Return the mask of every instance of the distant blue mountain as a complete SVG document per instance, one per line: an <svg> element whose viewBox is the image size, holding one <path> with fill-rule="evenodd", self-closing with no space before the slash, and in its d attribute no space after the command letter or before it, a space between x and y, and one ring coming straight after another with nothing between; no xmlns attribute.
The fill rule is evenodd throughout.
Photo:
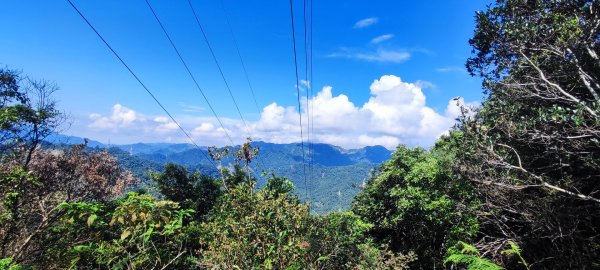
<svg viewBox="0 0 600 270"><path fill-rule="evenodd" d="M296 187L295 191L301 199L313 201L312 208L315 212L321 213L346 209L349 207L354 196L359 190L364 181L368 178L372 170L391 157L391 151L381 146L371 146L347 150L336 146L320 143L310 144L304 143L304 158L302 154L302 145L298 143L286 144L277 144L257 141L251 144L260 149L258 157L253 161L252 166L258 179L258 186L265 184L265 179L261 175L262 171L289 178ZM191 170L196 170L213 175L217 173L207 156L207 147L197 148L190 144L150 143L137 143L122 145L111 145L109 151L119 159L122 165L135 172L137 176L147 179L145 173L149 170L156 170L168 162L177 163ZM61 135L53 135L48 142L56 144L79 144L84 142L83 138ZM107 146L97 141L88 140L88 147L108 148ZM231 157L222 161L223 165L227 166L234 162L235 158ZM232 151L238 150L240 146L233 146Z"/></svg>
<svg viewBox="0 0 600 270"><path fill-rule="evenodd" d="M55 133L50 135L44 139L47 142L53 144L75 145L76 144L84 144L84 143L86 139L85 139L81 137L59 134ZM103 148L107 147L104 144L93 140L87 139L87 143L88 147L90 147L94 148L96 147Z"/></svg>
<svg viewBox="0 0 600 270"><path fill-rule="evenodd" d="M351 160L358 161L362 160L367 161L373 163L383 163L391 158L391 151L386 148L382 146L367 146L360 149L353 150L349 153Z"/></svg>
<svg viewBox="0 0 600 270"><path fill-rule="evenodd" d="M165 143L134 143L136 144L114 145L117 147L125 151L131 152L135 154L161 154L165 155L182 152L193 149L197 149L194 145L181 143L177 144Z"/></svg>

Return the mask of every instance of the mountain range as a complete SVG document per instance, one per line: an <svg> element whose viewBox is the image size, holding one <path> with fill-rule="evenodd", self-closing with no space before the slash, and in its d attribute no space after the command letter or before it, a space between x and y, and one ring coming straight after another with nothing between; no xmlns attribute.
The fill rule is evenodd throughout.
<svg viewBox="0 0 600 270"><path fill-rule="evenodd" d="M304 160L302 154L302 147L300 143L278 144L257 141L251 144L259 149L259 153L251 165L260 186L264 185L266 180L262 173L272 173L277 176L289 178L296 187L295 192L302 201L310 197L312 209L315 213L324 213L348 209L353 198L369 176L372 170L391 157L391 151L382 146L369 146L358 149L345 149L333 145L320 143L304 145L305 153ZM46 138L48 142L54 145L80 144L86 142L88 147L93 150L106 150L116 157L125 168L131 170L133 174L142 180L142 185L150 185L148 177L148 171L161 171L164 164L170 162L179 164L191 171L199 171L206 174L217 176L218 172L208 159L207 147L198 148L191 144L175 143L141 143L118 145L110 145L79 137L56 134ZM233 158L223 159L223 166L230 166L233 162ZM234 146L231 150L237 150L240 146Z"/></svg>

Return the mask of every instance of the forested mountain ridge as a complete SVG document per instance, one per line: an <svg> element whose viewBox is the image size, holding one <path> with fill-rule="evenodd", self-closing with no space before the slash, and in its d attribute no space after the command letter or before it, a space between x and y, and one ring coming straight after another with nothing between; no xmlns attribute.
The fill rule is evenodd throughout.
<svg viewBox="0 0 600 270"><path fill-rule="evenodd" d="M261 175L263 171L273 173L278 176L289 178L296 188L295 193L303 200L307 200L308 184L311 192L312 211L316 213L324 213L349 209L351 202L369 176L371 171L391 157L391 151L381 146L369 146L358 149L345 149L328 144L318 143L307 145L305 151L311 151L311 155L306 154L307 163L311 163L313 167L307 167L307 183L304 182L304 168L300 144L278 144L258 141L251 144L259 149L259 153L252 166L259 188L266 183L266 178ZM141 143L118 145L108 145L87 139L88 146L92 148L105 149L119 159L120 163L143 181L142 187L150 182L148 171L162 171L162 166L167 163L175 163L183 166L190 171L197 171L210 175L217 176L218 172L206 159L206 153L189 144L151 143ZM55 144L79 144L84 142L84 138L54 134L46 140ZM223 161L223 166L231 166L235 161L231 157ZM240 146L235 146L230 149L237 150Z"/></svg>

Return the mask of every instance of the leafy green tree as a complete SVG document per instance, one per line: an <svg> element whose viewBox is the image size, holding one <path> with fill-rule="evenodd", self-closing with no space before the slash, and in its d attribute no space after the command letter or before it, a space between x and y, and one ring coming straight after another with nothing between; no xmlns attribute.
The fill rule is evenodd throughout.
<svg viewBox="0 0 600 270"><path fill-rule="evenodd" d="M466 64L473 75L481 76L484 80L483 86L488 96L475 114L468 114L463 118L460 128L464 136L457 166L461 175L475 183L484 208L480 214L483 238L482 251L490 256L501 257L502 245L512 239L524 248L527 261L540 268L592 268L600 265L598 240L600 219L600 129L600 66L599 1L532 1L498 0L485 11L477 13L475 34L470 42L473 48L473 55Z"/></svg>
<svg viewBox="0 0 600 270"><path fill-rule="evenodd" d="M340 213L332 213L327 215L315 217L312 222L311 253L318 254L322 254L317 261L320 268L328 269L339 268L351 269L351 266L357 265L360 261L364 249L364 245L372 244L368 232L373 226L363 221L357 216L350 212L342 212Z"/></svg>
<svg viewBox="0 0 600 270"><path fill-rule="evenodd" d="M295 187L294 186L292 182L288 179L284 177L277 177L273 174L272 174L264 188L264 189L268 191L276 196L283 195L291 197L296 197L291 195Z"/></svg>
<svg viewBox="0 0 600 270"><path fill-rule="evenodd" d="M19 73L15 71L7 69L0 69L0 159L15 158L9 155L19 152L23 154L17 155L25 167L30 162L33 152L43 139L56 130L64 120L63 114L56 107L56 103L51 97L52 93L56 91L57 87L53 84L46 81L38 81L21 77Z"/></svg>
<svg viewBox="0 0 600 270"><path fill-rule="evenodd" d="M342 212L338 213L331 213L327 215L313 217L311 224L310 249L309 254L319 255L312 260L311 266L317 269L407 269L409 263L416 260L416 256L412 252L406 255L393 253L384 245L382 246L374 242L374 240L369 234L369 230L374 226L363 221L356 215L351 212Z"/></svg>
<svg viewBox="0 0 600 270"><path fill-rule="evenodd" d="M204 238L201 242L203 246L202 264L208 268L231 269L235 268L246 269L262 268L267 269L303 269L307 264L307 252L309 248L308 229L310 218L307 207L291 200L286 196L276 196L273 191L265 189L253 192L251 187L245 183L230 189L220 200L211 213L207 222L203 224Z"/></svg>
<svg viewBox="0 0 600 270"><path fill-rule="evenodd" d="M183 167L174 163L169 163L164 166L164 171L161 173L152 173L151 177L157 185L159 192L164 195L166 199L176 202L184 209L194 209L196 217L200 218L208 213L212 208L221 194L220 186L218 182L209 176L198 173L190 173Z"/></svg>
<svg viewBox="0 0 600 270"><path fill-rule="evenodd" d="M363 191L357 195L353 204L353 211L367 222L374 224L370 232L378 242L388 244L392 251L400 252L414 251L418 257L418 265L423 268L430 268L443 265L443 260L447 248L462 239L471 239L479 228L474 211L478 203L472 198L472 189L469 183L452 177L451 165L454 155L450 148L450 143L442 140L437 146L428 152L420 148L410 148L399 146L390 160L383 164L366 185Z"/></svg>

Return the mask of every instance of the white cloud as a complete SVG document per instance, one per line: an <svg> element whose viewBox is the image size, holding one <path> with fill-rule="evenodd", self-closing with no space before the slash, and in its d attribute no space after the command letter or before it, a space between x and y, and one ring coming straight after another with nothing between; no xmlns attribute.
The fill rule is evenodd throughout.
<svg viewBox="0 0 600 270"><path fill-rule="evenodd" d="M369 42L373 44L378 44L387 40L391 39L395 37L395 35L391 34L386 34L375 37Z"/></svg>
<svg viewBox="0 0 600 270"><path fill-rule="evenodd" d="M194 129L195 131L200 132L209 132L215 130L215 128L213 124L212 123L204 122L199 126Z"/></svg>
<svg viewBox="0 0 600 270"><path fill-rule="evenodd" d="M88 116L93 122L88 126L92 129L102 130L105 129L112 129L126 127L130 126L133 123L141 119L141 117L134 111L120 104L115 104L112 109L112 115L105 117L97 113L93 113Z"/></svg>
<svg viewBox="0 0 600 270"><path fill-rule="evenodd" d="M354 148L369 145L382 145L388 148L393 148L399 144L427 146L432 145L436 139L454 125L455 119L461 112L458 106L477 106L477 103L467 103L461 98L449 100L445 112L437 112L426 104L426 97L422 90L425 83L419 81L412 83L402 81L400 77L392 75L386 75L372 82L370 89L370 98L363 104L359 105L352 102L349 97L343 94L334 95L332 87L326 86L307 102L303 101L300 115L297 108L292 106L287 107L272 103L263 108L259 120L252 122L247 122L253 139L277 143L300 142L299 118L302 117L304 138L306 140L308 121L307 108L310 108L311 123L314 127L311 137L315 142L329 143L347 148ZM110 130L114 136L120 135L128 140L120 143L127 143L143 141L157 141L188 142L186 137L182 134L177 125L164 116L147 117L117 103L108 117L97 113L89 115L91 131ZM212 117L199 117L188 115L175 116L199 145L225 145L230 144L227 134L231 136L235 143L242 143L247 135L245 127L240 120L225 118L221 118L225 129Z"/></svg>
<svg viewBox="0 0 600 270"><path fill-rule="evenodd" d="M358 147L368 145L379 144L389 148L393 148L400 143L411 145L431 145L435 140L455 123L455 119L460 112L456 106L456 101L450 100L445 112L439 113L426 105L426 98L419 84L404 82L398 76L386 75L373 82L370 88L371 96L369 100L361 106L354 105L345 94L333 95L331 87L324 87L318 94L309 101L309 108L315 108L311 113L314 126L314 132L313 137L318 141L335 144L345 147ZM298 112L291 107L285 108L274 103L264 109L260 120L253 126L254 132L261 139L274 138L276 142L299 141ZM307 114L306 110L307 104L303 104L303 111L302 116L306 125Z"/></svg>
<svg viewBox="0 0 600 270"><path fill-rule="evenodd" d="M310 81L306 80L300 80L300 82L301 86L306 87L310 87Z"/></svg>
<svg viewBox="0 0 600 270"><path fill-rule="evenodd" d="M376 17L369 17L371 18L367 18L357 21L354 25L354 27L355 29L364 28L371 26L377 23L378 22L378 18Z"/></svg>
<svg viewBox="0 0 600 270"><path fill-rule="evenodd" d="M328 55L328 57L333 58L343 58L352 59L371 62L390 63L401 63L406 61L412 56L409 52L402 50L390 50L378 48L377 50L373 51L354 51L347 48L341 48L339 51Z"/></svg>
<svg viewBox="0 0 600 270"><path fill-rule="evenodd" d="M171 120L167 117L163 116L159 116L154 118L154 121L160 123L166 123L170 121Z"/></svg>
<svg viewBox="0 0 600 270"><path fill-rule="evenodd" d="M437 72L448 73L452 72L463 73L467 73L467 71L465 67L453 66L448 66L446 67L437 68L436 70Z"/></svg>
<svg viewBox="0 0 600 270"><path fill-rule="evenodd" d="M200 113L206 110L203 107L194 105L190 105L183 102L179 102L177 106L181 107L182 111L186 112L199 113Z"/></svg>
<svg viewBox="0 0 600 270"><path fill-rule="evenodd" d="M418 80L414 83L419 87L423 89L434 89L438 87L433 83L429 81L422 80Z"/></svg>

